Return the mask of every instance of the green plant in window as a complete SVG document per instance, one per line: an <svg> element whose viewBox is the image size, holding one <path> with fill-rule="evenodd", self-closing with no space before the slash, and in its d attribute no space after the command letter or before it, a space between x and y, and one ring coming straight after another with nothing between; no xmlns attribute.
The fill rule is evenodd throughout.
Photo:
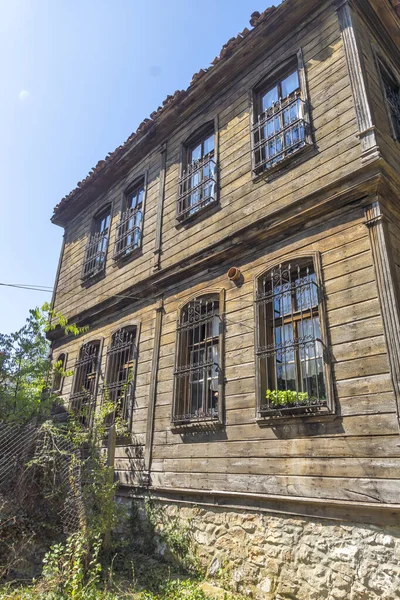
<svg viewBox="0 0 400 600"><path fill-rule="evenodd" d="M275 408L291 406L296 405L305 405L308 401L308 394L305 392L298 392L290 390L269 390L269 388L266 392L266 398L271 406Z"/></svg>

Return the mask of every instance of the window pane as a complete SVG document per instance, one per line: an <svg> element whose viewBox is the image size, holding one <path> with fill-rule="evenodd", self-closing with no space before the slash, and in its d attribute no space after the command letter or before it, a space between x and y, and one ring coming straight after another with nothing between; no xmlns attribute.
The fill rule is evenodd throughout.
<svg viewBox="0 0 400 600"><path fill-rule="evenodd" d="M110 220L110 213L108 213L96 219L95 230L95 231L101 233L107 230L109 226Z"/></svg>
<svg viewBox="0 0 400 600"><path fill-rule="evenodd" d="M214 150L214 134L212 134L212 135L205 139L204 142L204 153L203 155L205 156Z"/></svg>
<svg viewBox="0 0 400 600"><path fill-rule="evenodd" d="M316 273L309 273L309 274L296 280L296 290L295 294L296 298L296 310L303 310L309 309L318 305L318 298L316 280Z"/></svg>
<svg viewBox="0 0 400 600"><path fill-rule="evenodd" d="M276 85L275 87L268 91L262 98L262 110L263 112L272 107L278 100L278 88Z"/></svg>
<svg viewBox="0 0 400 600"><path fill-rule="evenodd" d="M298 74L297 70L296 70L287 77L281 82L282 98L286 98L288 96L293 92L299 88L299 81Z"/></svg>
<svg viewBox="0 0 400 600"><path fill-rule="evenodd" d="M202 147L201 142L200 144L196 146L191 150L190 155L190 162L192 163L198 160L202 157Z"/></svg>

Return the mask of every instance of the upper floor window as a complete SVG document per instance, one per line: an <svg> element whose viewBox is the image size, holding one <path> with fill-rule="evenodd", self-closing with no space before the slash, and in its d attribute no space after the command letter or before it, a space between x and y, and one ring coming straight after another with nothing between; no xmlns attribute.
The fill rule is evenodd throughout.
<svg viewBox="0 0 400 600"><path fill-rule="evenodd" d="M87 342L81 347L78 358L75 364L72 392L70 398L70 405L72 410L83 424L89 425L95 410L96 392L97 382L100 365L100 341Z"/></svg>
<svg viewBox="0 0 400 600"><path fill-rule="evenodd" d="M392 128L393 136L396 140L400 141L400 86L398 81L392 71L390 71L388 67L380 62L379 63L386 101L390 119Z"/></svg>
<svg viewBox="0 0 400 600"><path fill-rule="evenodd" d="M221 368L221 340L222 330L220 316L220 300L218 295L206 295L191 301L181 310L177 328L177 347L175 371L175 383L172 422L176 424L181 424L193 421L205 421L219 420L221 416L222 377Z"/></svg>
<svg viewBox="0 0 400 600"><path fill-rule="evenodd" d="M56 394L61 394L64 378L64 374L66 367L67 356L65 353L61 353L57 358L54 367L54 371L52 385L52 392Z"/></svg>
<svg viewBox="0 0 400 600"><path fill-rule="evenodd" d="M111 215L111 210L109 206L108 208L98 215L93 221L92 231L87 244L82 274L82 278L85 279L101 273L105 270L106 258L109 238L109 234Z"/></svg>
<svg viewBox="0 0 400 600"><path fill-rule="evenodd" d="M252 151L253 175L258 175L280 165L281 162L298 151L310 142L308 127L309 118L307 96L301 50L295 59L285 70L256 88L254 96L254 121L252 129Z"/></svg>
<svg viewBox="0 0 400 600"><path fill-rule="evenodd" d="M309 413L329 408L331 399L328 384L329 376L325 358L324 327L320 285L312 258L301 258L277 266L262 275L257 282L256 312L257 320L257 343L256 350L258 393L258 416L279 416Z"/></svg>
<svg viewBox="0 0 400 600"><path fill-rule="evenodd" d="M212 125L202 129L200 133L191 138L184 146L182 154L182 173L179 181L179 185L177 207L177 219L182 221L194 216L204 209L214 204L217 198L216 193L216 168L215 145L214 122Z"/></svg>
<svg viewBox="0 0 400 600"><path fill-rule="evenodd" d="M136 327L127 327L119 330L113 334L110 345L107 351L106 374L105 386L103 395L104 399L114 404L114 410L111 415L107 418L107 423L112 424L118 417L129 423L131 414L134 370L136 354Z"/></svg>
<svg viewBox="0 0 400 600"><path fill-rule="evenodd" d="M145 190L145 181L143 177L135 186L132 190L125 194L123 204L123 210L116 232L116 239L114 253L114 259L119 259L129 256L135 250L141 247L142 237L143 210Z"/></svg>

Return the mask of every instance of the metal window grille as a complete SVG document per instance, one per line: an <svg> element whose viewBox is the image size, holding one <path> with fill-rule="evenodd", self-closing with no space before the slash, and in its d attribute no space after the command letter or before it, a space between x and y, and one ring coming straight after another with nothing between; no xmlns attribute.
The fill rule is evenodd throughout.
<svg viewBox="0 0 400 600"><path fill-rule="evenodd" d="M256 351L260 398L259 403L259 410L262 415L313 412L327 407L327 395L324 371L324 348L321 336L319 299L320 293L312 261L299 261L298 264L283 264L273 269L260 279L256 298L257 312L257 346Z"/></svg>
<svg viewBox="0 0 400 600"><path fill-rule="evenodd" d="M386 97L395 133L397 139L400 140L400 88L395 79L391 76L384 70L382 74Z"/></svg>
<svg viewBox="0 0 400 600"><path fill-rule="evenodd" d="M280 99L265 111L260 113L257 121L252 128L252 138L253 146L252 151L253 173L257 175L273 167L289 156L296 152L306 145L305 103L301 96L301 90L299 88L286 97Z"/></svg>
<svg viewBox="0 0 400 600"><path fill-rule="evenodd" d="M84 425L90 426L94 414L96 401L96 391L97 377L99 366L100 342L85 343L80 350L79 357L75 363L73 387L70 399L70 407L72 411Z"/></svg>
<svg viewBox="0 0 400 600"><path fill-rule="evenodd" d="M140 207L136 207L128 208L122 215L117 227L116 238L114 253L114 259L118 259L127 256L141 246L142 232L142 227L143 213L142 215L141 204Z"/></svg>
<svg viewBox="0 0 400 600"><path fill-rule="evenodd" d="M191 301L181 312L180 319L177 324L177 364L175 370L175 394L174 409L172 419L173 423L183 423L193 421L218 420L219 416L220 344L220 327L219 304L218 299L211 297L204 297Z"/></svg>
<svg viewBox="0 0 400 600"><path fill-rule="evenodd" d="M215 203L216 201L216 164L214 158L214 150L205 156L189 164L182 174L179 180L178 198L177 205L177 219L182 221L195 215L201 210Z"/></svg>
<svg viewBox="0 0 400 600"><path fill-rule="evenodd" d="M112 414L107 417L107 424L112 425L117 417L129 423L132 409L132 397L133 387L134 365L136 350L136 328L124 328L119 330L112 336L112 340L107 352L106 373L106 381L103 393L103 401L108 401L114 403L115 409Z"/></svg>
<svg viewBox="0 0 400 600"><path fill-rule="evenodd" d="M90 236L86 249L85 257L83 266L82 275L83 280L101 273L105 270L106 258L109 237L108 232L108 227L103 231L97 232Z"/></svg>

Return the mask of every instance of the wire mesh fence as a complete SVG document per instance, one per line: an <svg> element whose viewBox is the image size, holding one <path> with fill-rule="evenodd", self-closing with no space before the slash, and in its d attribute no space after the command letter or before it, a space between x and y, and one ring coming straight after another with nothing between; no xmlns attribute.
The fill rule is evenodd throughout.
<svg viewBox="0 0 400 600"><path fill-rule="evenodd" d="M4 423L0 423L0 579L6 577L18 577L23 570L23 565L18 572L17 565L32 563L32 555L42 555L61 533L68 535L82 530L86 525L85 508L83 499L81 450L66 436L58 433L51 420L40 423L34 422L23 426Z"/></svg>

